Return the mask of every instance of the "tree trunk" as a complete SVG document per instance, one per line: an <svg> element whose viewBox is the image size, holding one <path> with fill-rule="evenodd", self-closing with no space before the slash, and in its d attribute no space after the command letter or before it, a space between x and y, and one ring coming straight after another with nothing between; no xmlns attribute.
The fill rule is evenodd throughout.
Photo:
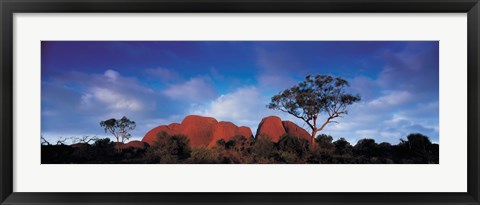
<svg viewBox="0 0 480 205"><path fill-rule="evenodd" d="M316 124L317 126L317 116L313 116L313 124L311 136L311 142L313 150L317 150L316 149L315 137L318 130Z"/></svg>
<svg viewBox="0 0 480 205"><path fill-rule="evenodd" d="M317 129L313 129L311 135L311 144L313 149L316 149L315 136L317 132Z"/></svg>

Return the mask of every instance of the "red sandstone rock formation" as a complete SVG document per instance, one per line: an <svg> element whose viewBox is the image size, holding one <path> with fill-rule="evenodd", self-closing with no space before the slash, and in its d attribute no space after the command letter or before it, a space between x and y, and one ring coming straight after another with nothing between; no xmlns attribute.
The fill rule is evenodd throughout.
<svg viewBox="0 0 480 205"><path fill-rule="evenodd" d="M152 145L155 140L158 133L163 131L170 135L180 134L185 135L189 138L191 147L195 147L207 146L211 147L214 146L219 139L223 139L227 141L233 138L234 136L239 135L245 136L248 139L252 134L250 128L246 127L238 127L234 124L230 122L219 122L215 119L210 117L205 117L192 115L185 117L181 124L173 123L167 126L163 125L154 128L147 133L141 141Z"/></svg>
<svg viewBox="0 0 480 205"><path fill-rule="evenodd" d="M256 134L256 138L260 139L261 138L267 136L268 136L273 140L271 141L277 142L283 134L287 133L286 132L283 126L282 122L280 118L276 116L269 116L264 118L263 118L258 127Z"/></svg>
<svg viewBox="0 0 480 205"><path fill-rule="evenodd" d="M190 115L185 118L182 122L180 128L181 129L180 133L189 137L191 147L197 147L209 144L212 139L215 126L218 123L216 119L210 117L206 117Z"/></svg>
<svg viewBox="0 0 480 205"><path fill-rule="evenodd" d="M243 136L247 139L248 139L253 135L250 129L250 128L243 126L239 127L234 124L230 122L220 121L215 127L212 139L210 142L209 147L215 146L217 141L221 139L223 139L226 141L228 141L232 139L236 136Z"/></svg>
<svg viewBox="0 0 480 205"><path fill-rule="evenodd" d="M175 135L180 134L185 135L189 138L191 147L197 147L206 146L211 147L215 146L217 141L221 139L227 141L232 139L236 136L243 136L248 139L252 136L252 132L249 127L243 126L239 127L232 123L223 121L219 122L215 118L191 115L186 117L181 124L175 123L168 125L162 125L154 128L147 133L141 141L152 145L156 139L158 133L165 132L169 135ZM269 136L274 142L278 142L281 136L286 133L303 139L310 140L310 135L307 131L290 121L282 121L278 116L270 116L262 119L258 127L256 137L260 138L264 136Z"/></svg>
<svg viewBox="0 0 480 205"><path fill-rule="evenodd" d="M278 142L281 136L287 133L293 136L298 137L302 139L310 140L310 134L304 129L300 127L294 123L290 121L282 121L279 117L275 116L270 116L262 119L257 130L256 137L261 138L265 136L269 136L273 142Z"/></svg>
<svg viewBox="0 0 480 205"><path fill-rule="evenodd" d="M158 126L154 128L148 132L146 134L142 140L142 142L145 142L151 145L154 141L156 138L157 134L161 132L165 132L169 135L171 135L180 134L181 126L182 125L177 123L173 123L169 125L164 125Z"/></svg>
<svg viewBox="0 0 480 205"><path fill-rule="evenodd" d="M238 134L242 136L244 136L248 139L253 136L253 134L250 128L245 126L242 126L238 127Z"/></svg>
<svg viewBox="0 0 480 205"><path fill-rule="evenodd" d="M309 141L311 140L311 135L304 129L294 123L290 121L283 121L282 123L287 133L291 134L289 135L295 136L300 138L305 139Z"/></svg>
<svg viewBox="0 0 480 205"><path fill-rule="evenodd" d="M225 122L224 121L217 123L215 126L212 138L211 143L217 143L215 142L223 138L226 142L227 141L231 139L236 135L238 135L238 127L234 124L230 122Z"/></svg>

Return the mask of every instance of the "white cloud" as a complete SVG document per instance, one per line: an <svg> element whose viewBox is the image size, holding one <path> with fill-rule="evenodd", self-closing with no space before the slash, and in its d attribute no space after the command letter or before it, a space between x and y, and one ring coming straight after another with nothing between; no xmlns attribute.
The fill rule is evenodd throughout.
<svg viewBox="0 0 480 205"><path fill-rule="evenodd" d="M155 78L161 81L162 82L170 82L175 81L180 79L180 76L176 73L170 69L160 68L156 68L154 69L147 69L146 68L145 73L151 77Z"/></svg>
<svg viewBox="0 0 480 205"><path fill-rule="evenodd" d="M255 87L247 87L246 88L242 88L232 93L227 94L221 96L212 102L209 109L205 113L206 115L224 119L245 119L250 117L252 111L258 110L258 107L266 107L261 102L262 97Z"/></svg>
<svg viewBox="0 0 480 205"><path fill-rule="evenodd" d="M148 98L153 94L152 90L141 85L134 79L121 76L119 73L113 70L108 70L102 75L94 75L89 78L91 80L86 84L91 85L85 89L84 93L81 97L80 107L84 110L91 110L93 109L97 111L103 110L104 112L109 110L115 112L122 111L122 112L151 110L155 107L153 102Z"/></svg>
<svg viewBox="0 0 480 205"><path fill-rule="evenodd" d="M404 115L397 114L393 114L392 118L390 119L385 121L385 124L391 126L408 126L413 124L414 123L410 120Z"/></svg>
<svg viewBox="0 0 480 205"><path fill-rule="evenodd" d="M117 80L120 76L121 75L117 72L113 70L107 70L104 74L107 79L107 80L112 81L113 81Z"/></svg>
<svg viewBox="0 0 480 205"><path fill-rule="evenodd" d="M389 131L382 131L381 133L380 131L380 136L384 138L390 138L396 141L403 137L404 138L407 136L403 136L401 132ZM377 141L377 143L380 143L380 141Z"/></svg>
<svg viewBox="0 0 480 205"><path fill-rule="evenodd" d="M254 87L245 87L239 89L234 92L223 95L214 100L208 105L206 109L202 110L192 110L192 114L196 114L213 117L218 120L225 121L230 121L240 126L244 125L257 128L256 127L263 116L268 113L268 109L265 107L266 103L258 90ZM254 131L252 127L253 133Z"/></svg>
<svg viewBox="0 0 480 205"><path fill-rule="evenodd" d="M377 136L378 134L378 130L374 129L362 129L364 130L359 130L355 131L355 135L356 133L359 137L364 138L372 138L373 136Z"/></svg>
<svg viewBox="0 0 480 205"><path fill-rule="evenodd" d="M375 106L381 107L390 106L395 106L400 105L409 101L412 99L413 95L407 91L396 91L382 96L369 102L370 105Z"/></svg>
<svg viewBox="0 0 480 205"><path fill-rule="evenodd" d="M137 111L141 110L144 106L142 102L130 96L121 93L115 90L113 90L106 88L95 87L91 89L93 94L93 99L94 98L95 98L106 105L109 109L118 110ZM88 94L86 95L88 96L92 96L92 95Z"/></svg>
<svg viewBox="0 0 480 205"><path fill-rule="evenodd" d="M216 94L215 90L208 80L205 78L199 77L191 78L190 80L183 83L170 85L167 89L162 92L165 96L175 100L180 100L184 99L198 102L214 98Z"/></svg>

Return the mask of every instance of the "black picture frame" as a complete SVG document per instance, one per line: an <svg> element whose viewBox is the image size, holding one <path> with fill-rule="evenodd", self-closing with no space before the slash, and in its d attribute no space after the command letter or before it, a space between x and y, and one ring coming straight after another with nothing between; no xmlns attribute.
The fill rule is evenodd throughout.
<svg viewBox="0 0 480 205"><path fill-rule="evenodd" d="M345 204L452 204L480 204L479 195L479 128L478 124L479 114L479 97L480 87L479 62L480 52L479 29L480 9L479 0L335 0L232 0L228 1L222 0L82 0L0 0L1 18L1 50L0 60L1 64L0 93L1 98L0 155L0 198L1 204L201 204ZM153 12L184 13L191 12L234 12L247 13L251 12L282 13L295 13L318 12L341 13L345 12L364 13L368 12L377 13L411 13L415 12L438 13L467 13L468 23L468 148L468 188L466 193L21 193L13 192L13 108L15 104L13 100L13 14L18 13L72 13Z"/></svg>

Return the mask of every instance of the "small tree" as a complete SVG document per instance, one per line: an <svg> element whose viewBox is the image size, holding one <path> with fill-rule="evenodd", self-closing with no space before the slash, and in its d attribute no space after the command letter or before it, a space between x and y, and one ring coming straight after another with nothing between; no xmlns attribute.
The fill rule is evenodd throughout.
<svg viewBox="0 0 480 205"><path fill-rule="evenodd" d="M360 97L357 95L353 95L346 92L345 88L349 86L349 82L339 77L334 77L326 75L317 75L313 77L309 75L307 75L304 81L272 97L270 102L267 106L268 108L282 111L290 114L304 121L311 129L311 143L314 144L316 133L324 129L327 124L334 122L333 119L341 116L347 114L347 106L359 101L360 101ZM321 125L316 123L321 113L325 113L328 115L326 119Z"/></svg>
<svg viewBox="0 0 480 205"><path fill-rule="evenodd" d="M65 145L65 143L70 139L67 137L61 137L57 140L56 145Z"/></svg>
<svg viewBox="0 0 480 205"><path fill-rule="evenodd" d="M94 142L100 139L96 136L93 137L89 136L83 136L81 137L72 137L72 142L75 143L84 143L89 144L90 142Z"/></svg>
<svg viewBox="0 0 480 205"><path fill-rule="evenodd" d="M51 145L49 141L47 141L42 135L41 137L41 145L43 146L47 146Z"/></svg>
<svg viewBox="0 0 480 205"><path fill-rule="evenodd" d="M133 121L124 116L119 120L113 118L103 121L100 122L100 126L104 128L105 132L105 133L109 132L114 135L115 138L118 143L120 138L122 143L126 140L130 139L131 135L129 132L130 131L136 128L136 123Z"/></svg>

